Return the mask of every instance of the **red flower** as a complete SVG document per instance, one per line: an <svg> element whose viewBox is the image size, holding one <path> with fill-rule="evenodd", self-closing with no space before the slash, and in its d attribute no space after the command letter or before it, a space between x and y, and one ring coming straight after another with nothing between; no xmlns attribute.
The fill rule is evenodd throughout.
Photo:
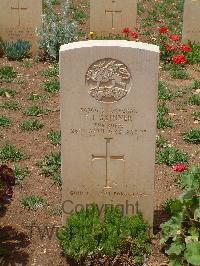
<svg viewBox="0 0 200 266"><path fill-rule="evenodd" d="M176 49L176 47L174 47L174 46L170 44L166 44L166 49L168 52L173 51L177 50Z"/></svg>
<svg viewBox="0 0 200 266"><path fill-rule="evenodd" d="M129 34L130 33L130 29L127 27L128 28L124 28L122 31L122 33Z"/></svg>
<svg viewBox="0 0 200 266"><path fill-rule="evenodd" d="M180 40L180 37L177 35L171 35L170 38L172 41L176 42Z"/></svg>
<svg viewBox="0 0 200 266"><path fill-rule="evenodd" d="M172 167L173 171L178 172L182 172L186 170L187 168L185 164L181 163L178 163Z"/></svg>
<svg viewBox="0 0 200 266"><path fill-rule="evenodd" d="M173 63L178 64L183 64L187 61L185 56L183 55L174 55L172 58Z"/></svg>
<svg viewBox="0 0 200 266"><path fill-rule="evenodd" d="M131 32L130 34L132 38L137 39L138 38L138 34L135 32Z"/></svg>
<svg viewBox="0 0 200 266"><path fill-rule="evenodd" d="M184 44L183 45L181 42L180 47L183 52L191 52L192 50L188 45Z"/></svg>
<svg viewBox="0 0 200 266"><path fill-rule="evenodd" d="M159 32L160 34L167 33L168 32L168 28L164 27L160 27L162 28L159 28Z"/></svg>

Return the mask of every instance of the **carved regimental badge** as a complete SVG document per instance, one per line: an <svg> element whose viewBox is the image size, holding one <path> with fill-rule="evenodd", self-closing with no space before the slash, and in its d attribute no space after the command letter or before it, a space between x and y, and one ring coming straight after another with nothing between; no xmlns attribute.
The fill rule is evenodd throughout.
<svg viewBox="0 0 200 266"><path fill-rule="evenodd" d="M127 95L130 90L131 86L131 75L126 65L119 61L114 59L107 58L103 59L97 61L90 66L86 74L86 81L89 87L89 94L98 101L105 102L114 102L118 101Z"/></svg>

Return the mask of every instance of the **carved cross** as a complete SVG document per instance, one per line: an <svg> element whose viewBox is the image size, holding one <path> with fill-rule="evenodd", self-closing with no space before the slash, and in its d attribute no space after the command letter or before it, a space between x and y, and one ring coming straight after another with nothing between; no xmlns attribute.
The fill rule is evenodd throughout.
<svg viewBox="0 0 200 266"><path fill-rule="evenodd" d="M93 155L92 153L92 161L96 160L103 159L106 161L106 180L104 189L105 188L112 188L108 185L108 181L109 181L111 176L110 173L110 161L113 160L123 160L124 162L124 155L117 155L119 156L110 155L109 144L112 138L104 138L106 141L106 155Z"/></svg>
<svg viewBox="0 0 200 266"><path fill-rule="evenodd" d="M110 13L112 16L112 30L114 27L114 18L115 14L119 14L123 11L121 10L105 10L105 14Z"/></svg>
<svg viewBox="0 0 200 266"><path fill-rule="evenodd" d="M21 1L19 0L18 1L18 6L16 7L11 7L11 11L12 10L18 11L18 26L22 25L21 24L20 15L20 11L23 11L29 9L25 7L21 7L19 2Z"/></svg>

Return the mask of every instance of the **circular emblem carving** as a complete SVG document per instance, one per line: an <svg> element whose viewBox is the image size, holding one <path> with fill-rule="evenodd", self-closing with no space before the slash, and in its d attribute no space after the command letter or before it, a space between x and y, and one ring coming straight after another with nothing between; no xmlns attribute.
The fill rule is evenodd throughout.
<svg viewBox="0 0 200 266"><path fill-rule="evenodd" d="M90 66L86 74L86 82L89 87L89 94L98 101L109 103L110 102L114 102L118 101L127 95L130 90L131 86L131 75L126 65L119 61L114 59L107 58L103 59L97 61Z"/></svg>

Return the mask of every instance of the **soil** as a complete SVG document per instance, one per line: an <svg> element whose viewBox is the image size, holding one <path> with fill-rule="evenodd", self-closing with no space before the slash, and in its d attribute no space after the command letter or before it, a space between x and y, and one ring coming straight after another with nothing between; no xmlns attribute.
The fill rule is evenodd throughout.
<svg viewBox="0 0 200 266"><path fill-rule="evenodd" d="M28 158L19 162L20 166L28 167L30 174L24 178L20 185L14 187L13 201L0 212L0 246L6 249L8 253L4 257L0 258L0 265L63 266L68 264L64 256L56 238L57 229L61 226L61 217L49 214L52 209L61 209L61 189L54 185L51 177L44 177L41 173L41 169L36 165L43 157L51 152L60 151L60 146L55 146L48 141L47 134L52 129L59 130L60 126L59 113L59 94L49 94L49 98L43 102L37 100L34 105L43 106L49 108L54 111L48 114L37 117L45 126L38 131L28 132L22 131L19 126L24 120L33 119L23 114L24 109L34 104L26 98L32 93L43 94L44 90L41 86L42 82L48 79L41 75L42 70L46 69L51 65L46 62L37 62L33 60L33 66L29 68L23 66L21 62L13 61L9 61L5 58L0 58L0 66L11 66L19 73L13 83L1 83L0 87L7 87L15 89L17 93L13 100L19 104L20 109L15 111L11 110L0 109L1 113L13 121L13 126L6 128L0 128L0 147L7 142L14 144L28 155ZM190 160L189 164L196 164L200 162L200 150L198 145L190 144L186 143L182 138L181 133L188 131L193 128L199 128L199 123L192 118L192 112L196 111L199 107L185 104L188 96L187 94L167 102L167 106L169 110L169 115L174 123L174 127L165 129L158 130L158 135L162 134L169 144L188 152ZM156 165L155 178L155 210L154 233L152 237L152 246L153 250L152 254L147 261L147 265L168 265L168 260L162 251L159 242L160 236L159 225L167 219L167 215L163 212L161 206L164 201L168 199L177 197L180 192L175 183L176 176L170 167L163 165ZM195 67L189 65L186 69L192 79L184 80L177 80L170 78L169 72L164 71L160 68L160 79L166 83L173 92L192 84L194 80L200 79L200 74ZM21 203L21 198L27 194L40 195L48 202L47 206L36 211L26 210ZM86 32L89 32L88 21L83 27ZM9 100L1 97L0 101L5 102ZM9 166L13 168L14 163L8 163ZM141 37L140 41L145 41ZM78 3L81 1L73 1Z"/></svg>

